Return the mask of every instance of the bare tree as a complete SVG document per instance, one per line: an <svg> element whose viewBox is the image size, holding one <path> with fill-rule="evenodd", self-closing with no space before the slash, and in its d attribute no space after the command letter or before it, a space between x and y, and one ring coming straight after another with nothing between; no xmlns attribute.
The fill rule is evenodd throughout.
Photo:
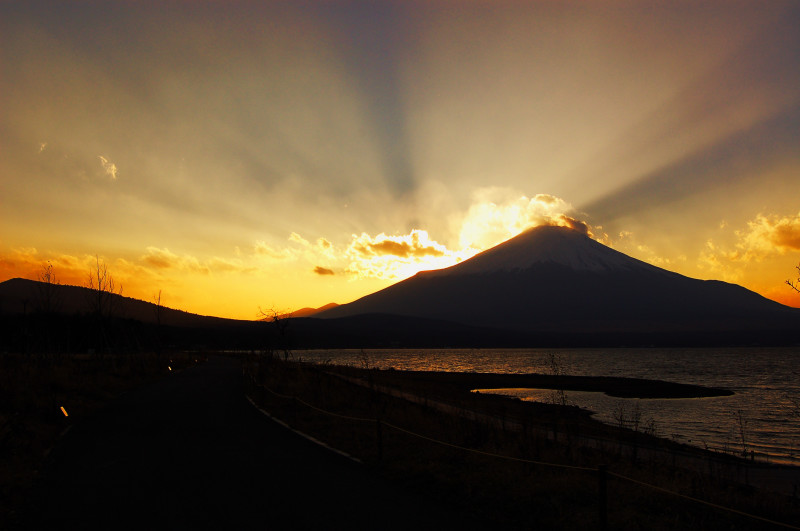
<svg viewBox="0 0 800 531"><path fill-rule="evenodd" d="M276 349L271 348L267 349L272 352L277 349L283 352L284 360L288 360L290 353L288 338L288 327L289 325L288 312L280 312L272 308L265 310L259 307L258 318L260 321L272 323L277 336L276 345Z"/></svg>
<svg viewBox="0 0 800 531"><path fill-rule="evenodd" d="M117 296L121 296L123 291L122 285L117 285L106 264L96 256L96 266L89 271L86 287L90 289L90 295L89 306L90 312L104 318L109 318L113 316L115 312L117 304Z"/></svg>
<svg viewBox="0 0 800 531"><path fill-rule="evenodd" d="M89 290L88 300L90 313L94 316L96 328L96 353L99 357L110 346L111 326L110 322L114 316L117 309L119 298L122 294L122 285L117 285L106 264L96 257L96 266L90 269L86 286Z"/></svg>
<svg viewBox="0 0 800 531"><path fill-rule="evenodd" d="M159 290L158 293L153 295L153 300L155 307L155 313L156 323L159 328L161 326L162 312L163 308L162 303L162 290Z"/></svg>
<svg viewBox="0 0 800 531"><path fill-rule="evenodd" d="M788 285L794 290L800 293L800 276L799 276L796 281L789 280L791 279L786 280L786 284ZM797 270L799 275L800 275L800 265L796 265L798 266L795 266Z"/></svg>
<svg viewBox="0 0 800 531"><path fill-rule="evenodd" d="M61 303L58 290L59 283L56 277L53 266L50 262L47 262L37 276L39 283L37 286L37 310L46 314L51 314L57 312L60 308Z"/></svg>
<svg viewBox="0 0 800 531"><path fill-rule="evenodd" d="M161 355L161 336L162 332L161 328L162 318L162 312L163 308L162 301L162 290L159 289L158 293L153 295L153 299L156 323L156 350L157 354Z"/></svg>

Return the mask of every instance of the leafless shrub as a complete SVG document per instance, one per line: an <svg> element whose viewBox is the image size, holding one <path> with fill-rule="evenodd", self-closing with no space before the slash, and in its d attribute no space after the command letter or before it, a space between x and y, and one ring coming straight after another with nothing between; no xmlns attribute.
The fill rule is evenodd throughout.
<svg viewBox="0 0 800 531"><path fill-rule="evenodd" d="M122 295L123 289L121 284L118 285L108 269L107 265L96 256L96 266L89 271L86 287L90 290L89 301L89 312L103 318L108 318L113 317L118 309L118 297Z"/></svg>
<svg viewBox="0 0 800 531"><path fill-rule="evenodd" d="M46 314L50 314L58 312L61 306L61 301L59 295L58 288L59 284L52 264L49 262L41 267L42 269L37 276L39 283L37 286L37 293L36 310Z"/></svg>
<svg viewBox="0 0 800 531"><path fill-rule="evenodd" d="M268 341L265 351L270 357L277 351L281 351L286 362L291 356L291 351L289 344L288 330L290 321L288 317L290 312L282 312L273 308L265 309L259 307L258 318L261 321L273 324L277 339L273 342Z"/></svg>

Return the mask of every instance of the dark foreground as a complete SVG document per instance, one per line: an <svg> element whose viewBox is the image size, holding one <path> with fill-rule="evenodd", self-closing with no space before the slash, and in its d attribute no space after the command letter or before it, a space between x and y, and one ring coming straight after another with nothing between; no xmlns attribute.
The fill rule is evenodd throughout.
<svg viewBox="0 0 800 531"><path fill-rule="evenodd" d="M26 529L82 528L87 529L409 529L476 528L480 525L457 511L440 506L378 478L362 466L314 444L266 418L244 398L239 360L212 356L208 361L121 397L93 419L75 426L53 451L27 504L11 523L11 528Z"/></svg>

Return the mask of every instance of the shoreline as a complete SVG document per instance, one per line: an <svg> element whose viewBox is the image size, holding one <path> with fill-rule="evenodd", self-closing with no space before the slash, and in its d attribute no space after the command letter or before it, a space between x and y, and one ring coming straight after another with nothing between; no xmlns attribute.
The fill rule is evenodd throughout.
<svg viewBox="0 0 800 531"><path fill-rule="evenodd" d="M552 375L534 373L522 374L509 374L462 372L408 371L389 369L378 371L407 379L446 385L465 391L471 391L477 389L520 389L524 388L572 391L601 392L609 396L619 398L675 399L731 396L735 393L728 389L670 382L662 380L644 379L621 377Z"/></svg>
<svg viewBox="0 0 800 531"><path fill-rule="evenodd" d="M497 516L499 507L505 507L510 521L553 528L563 528L566 520L577 525L596 510L597 470L604 468L614 477L610 519L624 525L627 511L641 521L651 523L678 511L696 524L687 527L722 529L730 526L708 527L708 509L685 500L692 497L785 521L794 519L783 503L800 477L800 468L762 464L693 447L639 431L604 424L577 406L527 402L503 396L469 392L471 384L486 382L486 375L405 371L253 358L245 363L245 391L263 408L293 427L355 457L389 477L418 488L426 486L431 494L460 500L470 508ZM531 375L502 375L504 383ZM687 525L663 525L664 529L683 528ZM612 381L600 382L613 393ZM722 521L738 518L722 516Z"/></svg>

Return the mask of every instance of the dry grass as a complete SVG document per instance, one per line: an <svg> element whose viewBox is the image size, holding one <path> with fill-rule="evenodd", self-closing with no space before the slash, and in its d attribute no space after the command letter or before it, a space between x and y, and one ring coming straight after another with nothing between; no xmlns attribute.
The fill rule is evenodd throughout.
<svg viewBox="0 0 800 531"><path fill-rule="evenodd" d="M73 424L90 417L112 399L129 390L167 374L171 370L178 370L194 362L195 357L188 354L158 355L151 353L97 356L66 354L56 356L4 354L0 357L0 520L6 520L6 516L16 508L28 493L47 455L61 434Z"/></svg>
<svg viewBox="0 0 800 531"><path fill-rule="evenodd" d="M776 520L791 523L800 521L798 500L730 483L730 478L672 466L662 458L646 460L581 446L577 443L554 442L535 428L549 427L574 440L584 433L600 433L623 440L642 436L596 423L584 414L574 410L429 387L415 387L414 393L477 411L489 411L503 418L526 418L530 429L514 430L494 426L484 420L445 413L380 392L378 385L391 380L402 387L402 373L317 366L254 358L247 363L250 395L274 416L358 458L394 480L508 528L581 529L599 528L598 465L607 464L610 472ZM715 509L612 477L608 479L608 520L610 529L777 529L771 525ZM356 385L331 373L338 371L360 376L367 385ZM514 461L456 449L453 445L520 459ZM446 446L390 428L391 424L453 446ZM359 421L321 413L301 402L344 416L383 421ZM547 466L519 460L538 461L562 466ZM275 394L298 397L302 402Z"/></svg>

